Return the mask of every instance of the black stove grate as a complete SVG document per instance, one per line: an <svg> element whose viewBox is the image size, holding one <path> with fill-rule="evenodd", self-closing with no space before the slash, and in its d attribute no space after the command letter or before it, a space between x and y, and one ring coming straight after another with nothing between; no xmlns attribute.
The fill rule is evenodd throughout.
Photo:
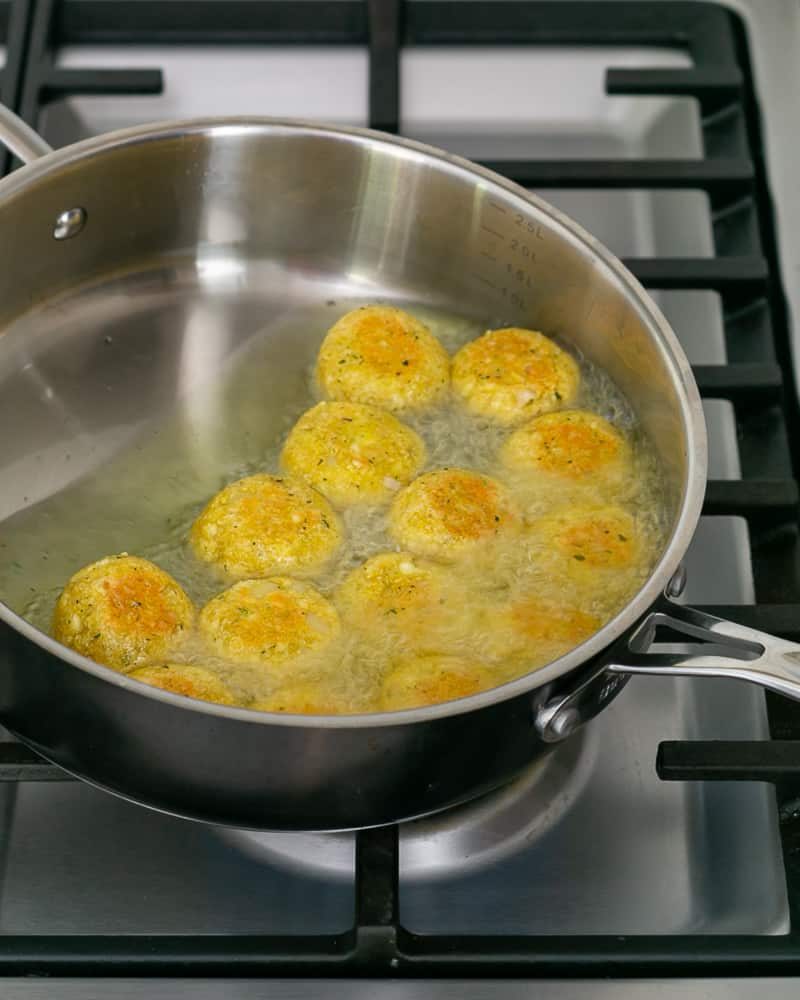
<svg viewBox="0 0 800 1000"><path fill-rule="evenodd" d="M797 559L800 416L794 382L786 307L781 287L773 217L745 30L735 14L713 3L600 2L335 0L0 0L0 37L9 46L0 95L33 125L45 104L68 95L160 93L161 71L57 68L54 54L62 44L341 44L369 46L369 125L393 132L399 128L399 52L404 45L667 45L689 50L692 68L608 69L605 88L612 94L690 96L700 103L705 156L697 160L491 160L484 165L529 188L689 189L706 191L711 205L716 256L709 259L634 259L625 262L648 288L714 290L722 300L728 364L694 367L703 397L731 400L735 411L743 479L710 482L703 513L742 516L749 525L758 604L705 609L800 642L800 576ZM793 809L800 771L800 710L791 702L768 696L772 744L663 744L658 769L664 779L761 780L777 783L792 929L783 936L420 936L405 930L398 919L398 828L364 831L357 837L354 927L340 936L60 936L0 935L0 975L391 976L514 977L800 975L800 811ZM69 776L18 744L0 744L0 780L69 780Z"/></svg>
<svg viewBox="0 0 800 1000"><path fill-rule="evenodd" d="M16 109L19 102L26 51L27 36L32 13L32 0L0 0L0 44L5 50L5 58L0 70L0 101L12 108ZM0 176L4 175L11 167L11 156L4 151L0 151Z"/></svg>

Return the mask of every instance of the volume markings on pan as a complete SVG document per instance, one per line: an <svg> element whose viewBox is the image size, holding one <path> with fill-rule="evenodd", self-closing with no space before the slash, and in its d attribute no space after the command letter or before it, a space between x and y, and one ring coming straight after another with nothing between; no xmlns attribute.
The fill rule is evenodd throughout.
<svg viewBox="0 0 800 1000"><path fill-rule="evenodd" d="M534 289L534 283L526 265L534 262L542 248L545 237L540 226L525 219L521 213L512 213L490 200L488 204L493 211L493 217L481 221L480 230L485 236L485 243L479 254L494 265L491 277L476 272L472 276L483 284L494 289L505 303L520 311L526 311L530 306L528 293ZM507 227L510 219L514 228L510 234L505 235L499 230Z"/></svg>

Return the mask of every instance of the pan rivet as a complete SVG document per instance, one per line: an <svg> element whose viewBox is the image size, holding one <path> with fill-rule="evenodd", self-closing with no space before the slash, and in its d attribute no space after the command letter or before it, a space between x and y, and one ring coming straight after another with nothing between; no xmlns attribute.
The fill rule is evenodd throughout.
<svg viewBox="0 0 800 1000"><path fill-rule="evenodd" d="M675 572L666 587L666 593L668 597L673 598L679 597L683 592L685 588L687 580L687 573L685 565L681 564Z"/></svg>
<svg viewBox="0 0 800 1000"><path fill-rule="evenodd" d="M580 722L580 713L573 707L567 707L556 713L554 717L551 719L549 729L553 737L559 740L564 739L571 735L577 728Z"/></svg>
<svg viewBox="0 0 800 1000"><path fill-rule="evenodd" d="M76 207L64 211L57 217L53 231L53 237L57 240L65 240L73 237L79 234L84 227L86 220L86 211L82 208Z"/></svg>

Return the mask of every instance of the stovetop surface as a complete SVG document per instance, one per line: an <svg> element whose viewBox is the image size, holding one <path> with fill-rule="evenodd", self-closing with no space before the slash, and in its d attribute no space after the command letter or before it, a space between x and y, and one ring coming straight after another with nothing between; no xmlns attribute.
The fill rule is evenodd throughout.
<svg viewBox="0 0 800 1000"><path fill-rule="evenodd" d="M431 1000L590 1000L751 1000L756 995L762 1000L795 1000L798 982L787 978L723 980L708 981L701 985L695 980L626 980L610 979L599 982L560 980L531 983L509 980L501 982L451 980L427 982L349 981L333 983L316 980L271 980L267 988L263 980L229 979L201 982L190 980L161 980L157 982L122 978L43 981L13 979L6 982L13 1000L48 1000L56 995L62 1000L189 1000L305 1000L312 996L317 1000L417 1000L421 997Z"/></svg>
<svg viewBox="0 0 800 1000"><path fill-rule="evenodd" d="M540 802L535 786L516 811L495 812L487 801L485 819L463 838L448 835L461 830L458 815L425 822L420 845L414 823L400 830L400 921L411 931L428 934L774 934L787 930L788 915L773 790L761 784L661 783L653 769L658 742L665 738L767 738L766 720L759 692L722 682L698 683L635 680L585 734L579 746L558 750L569 757L558 790ZM334 934L346 931L353 919L354 835L262 835L264 855L211 828L150 812L78 783L20 785L5 836L5 870L0 897L0 933L29 934ZM439 871L419 868L411 851L440 852ZM282 863L281 847L293 836L303 844L292 866ZM506 857L484 859L483 851L499 849ZM0 790L13 797L13 785Z"/></svg>

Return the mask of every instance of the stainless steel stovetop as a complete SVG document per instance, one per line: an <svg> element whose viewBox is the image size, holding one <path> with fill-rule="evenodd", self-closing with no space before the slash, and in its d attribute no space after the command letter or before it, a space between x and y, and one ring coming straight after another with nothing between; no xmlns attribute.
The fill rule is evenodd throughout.
<svg viewBox="0 0 800 1000"><path fill-rule="evenodd" d="M400 916L408 930L436 934L768 934L786 931L787 911L773 792L759 784L660 783L653 770L657 743L664 738L766 738L763 709L755 692L720 682L692 684L661 681L632 683L616 702L581 738L560 748L546 764L496 796L436 818L405 825L401 833ZM0 900L0 933L320 934L345 932L353 920L354 835L262 834L218 830L149 812L78 783L51 784L21 784L13 808L6 808L5 873Z"/></svg>
<svg viewBox="0 0 800 1000"><path fill-rule="evenodd" d="M656 749L664 739L767 739L763 695L726 681L635 680L586 733L505 792L445 816L408 825L401 831L400 918L409 931L452 934L783 934L788 913L773 791L758 784L664 784L655 775ZM0 896L0 933L109 934L338 933L353 925L354 840L350 835L261 835L211 829L143 810L78 783L30 784L0 788L3 874ZM503 50L481 52L419 50L404 56L404 132L472 157L700 157L698 108L688 99L603 97L602 76L608 65L685 65L687 57L673 51L580 49ZM363 124L366 56L358 50L271 52L262 50L115 49L67 48L58 55L62 66L161 65L168 90L163 98L74 98L48 109L44 134L55 144L138 121L216 112L294 115ZM190 982L121 980L7 981L5 997L307 997L416 997L660 1000L797 996L797 984L788 981L550 982L327 983L295 980ZM799 98L800 8L791 0L762 4L740 0L730 5L746 17L765 123L786 283L795 315L800 315L791 277L800 273L800 200L795 183L795 135L786 128ZM544 196L575 217L620 256L712 256L713 246L707 199L695 191L546 191ZM688 557L687 601L704 604L752 604L754 594L745 521L705 517ZM656 295L695 365L726 361L720 301L712 292L663 292ZM740 471L733 415L729 402L706 402L713 479L738 478Z"/></svg>

